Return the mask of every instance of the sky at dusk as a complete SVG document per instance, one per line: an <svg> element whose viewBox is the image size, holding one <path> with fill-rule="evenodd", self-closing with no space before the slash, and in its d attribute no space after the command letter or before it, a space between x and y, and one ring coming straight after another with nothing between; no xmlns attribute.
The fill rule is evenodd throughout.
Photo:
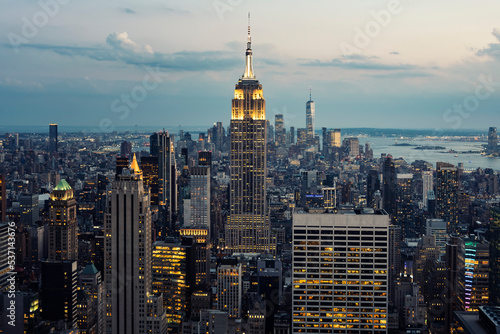
<svg viewBox="0 0 500 334"><path fill-rule="evenodd" d="M500 127L500 1L496 0L389 0L341 0L289 1L238 0L130 1L105 0L5 0L0 13L0 108L2 125L47 125L51 122L69 126L100 126L103 130L116 126L208 126L218 121L229 124L234 86L244 71L248 11L251 12L252 40L255 74L263 86L268 119L274 121L274 114L284 113L286 126L305 127L305 104L309 97L309 87L316 105L316 128L378 127L383 128L440 128L447 129Z"/></svg>

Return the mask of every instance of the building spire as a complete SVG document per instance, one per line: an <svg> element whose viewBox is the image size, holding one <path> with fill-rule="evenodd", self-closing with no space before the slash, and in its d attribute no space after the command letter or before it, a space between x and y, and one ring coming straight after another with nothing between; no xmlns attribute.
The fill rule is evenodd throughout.
<svg viewBox="0 0 500 334"><path fill-rule="evenodd" d="M247 39L246 60L246 64L245 71L243 75L243 79L254 79L255 77L253 71L253 60L252 56L251 39L251 34L250 17L250 13L248 13L248 34Z"/></svg>
<svg viewBox="0 0 500 334"><path fill-rule="evenodd" d="M312 101L312 87L310 84L310 100L308 101Z"/></svg>

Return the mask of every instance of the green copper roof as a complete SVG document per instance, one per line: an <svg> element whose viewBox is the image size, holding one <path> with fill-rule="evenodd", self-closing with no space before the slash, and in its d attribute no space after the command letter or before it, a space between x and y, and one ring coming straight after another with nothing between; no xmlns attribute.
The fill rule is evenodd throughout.
<svg viewBox="0 0 500 334"><path fill-rule="evenodd" d="M70 185L67 183L65 179L62 179L57 185L54 189L55 190L61 190L65 191L66 190L70 190L72 189Z"/></svg>
<svg viewBox="0 0 500 334"><path fill-rule="evenodd" d="M95 275L98 271L92 262L88 262L82 273L84 275Z"/></svg>

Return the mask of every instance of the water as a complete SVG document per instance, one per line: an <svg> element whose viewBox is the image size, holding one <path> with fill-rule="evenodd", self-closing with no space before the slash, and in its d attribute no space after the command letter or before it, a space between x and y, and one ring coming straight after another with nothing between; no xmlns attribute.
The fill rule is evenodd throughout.
<svg viewBox="0 0 500 334"><path fill-rule="evenodd" d="M396 142L396 138L376 137L364 137L359 139L362 146L367 142L369 142L374 152L374 157L380 157L381 153L391 154L395 158L403 158L409 163L418 160L423 160L434 164L435 167L436 162L445 162L457 165L464 162L464 169L491 168L500 172L500 158L484 156L479 153L469 153L465 154L457 153L443 153L452 150L459 152L472 151L480 151L484 150L483 145L487 143L480 141L470 142L439 140L397 140L398 144L406 143L418 146L439 146L447 148L443 150L416 150L414 146L393 146Z"/></svg>

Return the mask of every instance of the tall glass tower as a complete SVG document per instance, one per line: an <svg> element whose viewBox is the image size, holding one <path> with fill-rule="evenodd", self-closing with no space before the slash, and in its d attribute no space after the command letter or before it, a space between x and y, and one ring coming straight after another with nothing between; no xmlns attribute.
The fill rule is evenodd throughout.
<svg viewBox="0 0 500 334"><path fill-rule="evenodd" d="M238 252L246 252L261 253L269 250L270 227L267 213L266 198L266 132L265 103L262 86L254 75L253 68L250 27L249 23L246 56L246 67L243 75L236 85L232 102L232 115L230 125L231 132L230 143L230 214L226 230L226 246L229 253Z"/></svg>
<svg viewBox="0 0 500 334"><path fill-rule="evenodd" d="M310 93L310 97L309 101L306 102L306 124L307 134L308 138L314 138L315 115L315 103L312 99L311 92Z"/></svg>

